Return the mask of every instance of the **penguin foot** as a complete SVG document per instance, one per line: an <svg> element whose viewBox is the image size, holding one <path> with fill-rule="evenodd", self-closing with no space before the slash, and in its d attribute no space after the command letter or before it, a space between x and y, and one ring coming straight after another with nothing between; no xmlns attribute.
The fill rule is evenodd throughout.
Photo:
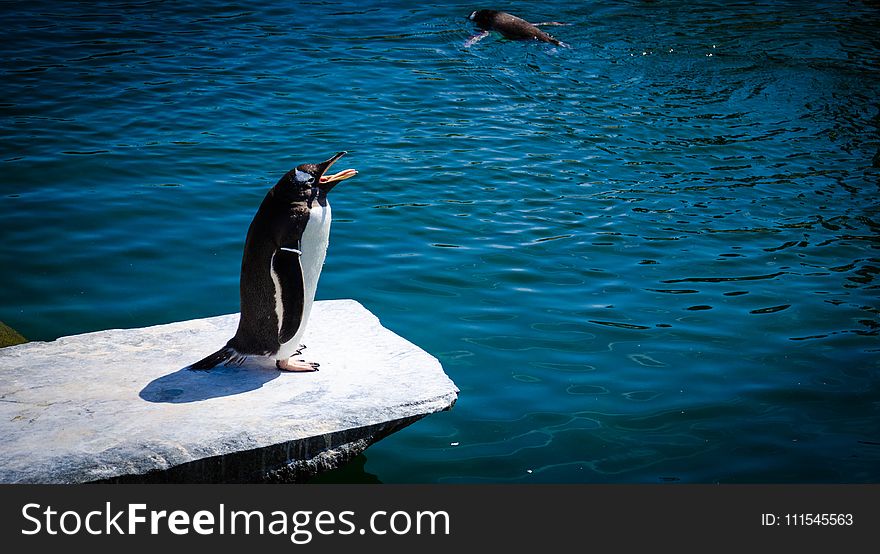
<svg viewBox="0 0 880 554"><path fill-rule="evenodd" d="M302 344L300 344L294 354L295 355L301 355L303 351L307 348L306 345Z"/></svg>
<svg viewBox="0 0 880 554"><path fill-rule="evenodd" d="M311 372L318 371L319 364L314 362L308 362L300 360L294 361L288 360L276 360L276 368L282 371L297 372Z"/></svg>

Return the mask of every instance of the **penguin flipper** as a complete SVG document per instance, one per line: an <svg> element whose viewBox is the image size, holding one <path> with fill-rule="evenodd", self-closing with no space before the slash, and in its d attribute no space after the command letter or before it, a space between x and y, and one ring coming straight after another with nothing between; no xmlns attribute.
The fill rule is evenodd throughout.
<svg viewBox="0 0 880 554"><path fill-rule="evenodd" d="M304 322L302 321L305 295L304 280L299 251L291 248L280 248L274 255L272 268L278 277L281 290L281 304L283 308L279 337L279 343L284 344L293 338Z"/></svg>
<svg viewBox="0 0 880 554"><path fill-rule="evenodd" d="M227 346L202 359L190 365L188 369L202 371L212 369L221 363L226 364L237 362L243 362L244 357L234 349Z"/></svg>
<svg viewBox="0 0 880 554"><path fill-rule="evenodd" d="M487 37L490 33L484 30L472 36L465 42L463 46L467 48Z"/></svg>

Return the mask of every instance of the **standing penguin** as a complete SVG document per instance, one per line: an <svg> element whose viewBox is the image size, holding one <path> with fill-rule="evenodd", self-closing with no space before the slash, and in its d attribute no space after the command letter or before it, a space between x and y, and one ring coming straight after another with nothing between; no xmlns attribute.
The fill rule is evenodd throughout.
<svg viewBox="0 0 880 554"><path fill-rule="evenodd" d="M329 242L331 211L326 195L336 184L357 174L356 170L350 168L329 176L324 173L346 152L339 152L327 161L317 164L302 164L285 174L267 194L252 221L248 231L242 259L240 283L240 320L235 336L220 350L189 366L192 370L208 370L221 363L238 362L251 355L269 356L275 359L277 368L286 371L316 371L319 364L302 361L291 361L290 357L301 352L300 342L306 327Z"/></svg>

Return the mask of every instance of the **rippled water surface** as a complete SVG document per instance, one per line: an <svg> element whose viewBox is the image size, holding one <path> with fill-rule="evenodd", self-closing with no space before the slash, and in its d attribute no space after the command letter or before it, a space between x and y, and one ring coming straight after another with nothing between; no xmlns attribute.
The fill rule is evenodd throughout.
<svg viewBox="0 0 880 554"><path fill-rule="evenodd" d="M238 311L238 268L247 225L267 189L289 168L344 150L361 175L333 190L334 228L318 298L355 298L379 316L385 325L437 356L462 393L453 411L433 415L378 443L330 480L400 482L880 482L880 305L878 301L880 145L880 10L870 2L510 2L503 8L532 20L570 23L546 29L572 48L487 38L466 49L472 3L342 2L153 2L89 4L38 2L0 4L0 231L3 237L0 318L34 341L114 327L137 327Z"/></svg>

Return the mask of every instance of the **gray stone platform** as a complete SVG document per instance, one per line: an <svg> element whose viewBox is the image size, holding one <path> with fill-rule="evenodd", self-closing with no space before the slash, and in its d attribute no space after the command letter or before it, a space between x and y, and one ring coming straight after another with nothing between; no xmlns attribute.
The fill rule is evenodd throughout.
<svg viewBox="0 0 880 554"><path fill-rule="evenodd" d="M34 342L0 349L0 483L157 482L298 482L343 463L379 439L431 413L452 408L459 391L443 371L437 359L382 326L377 318L353 299L316 302L305 338L304 359L321 363L318 373L283 373L276 370L269 359L251 358L241 367L220 367L208 372L193 372L184 367L219 348L234 334L239 314L234 314L138 329L110 330L60 338L52 342Z"/></svg>

